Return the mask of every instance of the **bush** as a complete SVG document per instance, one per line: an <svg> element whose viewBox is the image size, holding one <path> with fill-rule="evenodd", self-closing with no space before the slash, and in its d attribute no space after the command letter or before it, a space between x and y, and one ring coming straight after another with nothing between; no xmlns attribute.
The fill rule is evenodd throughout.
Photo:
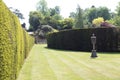
<svg viewBox="0 0 120 80"><path fill-rule="evenodd" d="M97 42L96 45L97 51L120 51L118 48L118 43L120 43L120 39L118 39L118 32L119 32L117 28L93 28L89 29L81 29L71 30L63 31L55 33L52 33L47 36L47 43L49 48L63 49L72 50L88 51L91 51L92 50L91 37L93 33L95 34L97 38ZM119 45L120 47L120 44Z"/></svg>
<svg viewBox="0 0 120 80"><path fill-rule="evenodd" d="M25 32L25 30L23 30L19 21L17 17L11 12L10 11L2 1L3 0L0 0L0 80L16 80L17 77L22 65L24 61L24 59L28 56L24 56L27 55L34 43L33 44L34 40L34 39Z"/></svg>
<svg viewBox="0 0 120 80"><path fill-rule="evenodd" d="M102 22L104 22L104 18L102 17L97 17L99 18L95 18L92 22L92 24L96 25L96 27L99 27Z"/></svg>

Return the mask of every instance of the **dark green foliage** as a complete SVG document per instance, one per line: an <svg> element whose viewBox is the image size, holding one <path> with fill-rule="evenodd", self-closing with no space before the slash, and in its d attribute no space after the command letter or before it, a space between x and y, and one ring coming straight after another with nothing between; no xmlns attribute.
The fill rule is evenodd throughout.
<svg viewBox="0 0 120 80"><path fill-rule="evenodd" d="M53 16L57 14L60 14L60 7L59 6L55 6L55 8L51 8L49 9L50 11L50 16Z"/></svg>
<svg viewBox="0 0 120 80"><path fill-rule="evenodd" d="M37 11L41 12L44 16L48 16L49 14L49 13L46 0L39 0L39 2L37 4Z"/></svg>
<svg viewBox="0 0 120 80"><path fill-rule="evenodd" d="M94 7L90 8L92 9L87 9L89 10L87 16L88 14L88 20L91 24L92 22L92 20L98 17L97 14L97 9Z"/></svg>
<svg viewBox="0 0 120 80"><path fill-rule="evenodd" d="M120 41L118 38L118 32L117 28L100 28L96 29L95 33L96 31L97 41L97 45L96 43L97 47L96 45L98 51L118 51L119 50L120 51L118 48L118 44Z"/></svg>
<svg viewBox="0 0 120 80"><path fill-rule="evenodd" d="M45 38L46 36L46 34L50 33L48 32L53 32L53 28L51 26L47 25L42 25L40 29L37 29L37 31L35 33L36 36L39 36L39 38Z"/></svg>
<svg viewBox="0 0 120 80"><path fill-rule="evenodd" d="M47 36L47 40L48 46L50 48L62 49L73 50L88 51L91 51L92 50L91 37L93 33L96 35L97 39L96 48L97 46L97 51L120 51L120 49L118 49L118 43L120 43L120 38L118 39L118 32L119 32L117 28L93 28L89 29L81 29L71 30L63 31L55 33L50 34ZM120 33L119 35L120 37ZM120 44L119 45L120 47Z"/></svg>
<svg viewBox="0 0 120 80"><path fill-rule="evenodd" d="M116 12L117 10L117 15L120 16L120 1L117 6Z"/></svg>
<svg viewBox="0 0 120 80"><path fill-rule="evenodd" d="M16 80L17 77L22 65L24 61L24 59L28 56L24 56L27 55L31 48L34 43L34 39L27 34L28 33L24 31L26 30L23 30L20 23L18 18L11 12L9 10L6 6L2 1L3 0L0 0L0 80Z"/></svg>
<svg viewBox="0 0 120 80"><path fill-rule="evenodd" d="M84 27L83 24L83 14L82 10L79 5L78 5L76 18L75 19L75 28L80 29L82 29Z"/></svg>
<svg viewBox="0 0 120 80"><path fill-rule="evenodd" d="M95 18L102 17L105 19L103 20L109 20L111 18L109 9L106 7L101 7L97 8L94 6L93 8L93 5L90 9L86 9L86 11L84 11L85 17L87 16L89 22L92 23L92 22Z"/></svg>
<svg viewBox="0 0 120 80"><path fill-rule="evenodd" d="M74 19L70 18L65 18L63 21L63 26L64 24L63 29L72 29L74 23Z"/></svg>
<svg viewBox="0 0 120 80"><path fill-rule="evenodd" d="M32 30L35 31L39 28L37 27L41 25L40 20L44 19L43 18L42 14L38 13L40 12L34 11L36 12L30 12L29 18L30 16L29 21L30 25L30 29L34 29Z"/></svg>
<svg viewBox="0 0 120 80"><path fill-rule="evenodd" d="M42 25L41 30L42 30L47 33L50 32L52 32L53 28L51 26L47 25Z"/></svg>
<svg viewBox="0 0 120 80"><path fill-rule="evenodd" d="M105 21L106 20L109 20L110 18L110 12L108 8L106 7L99 7L97 10L97 17L103 17Z"/></svg>
<svg viewBox="0 0 120 80"><path fill-rule="evenodd" d="M8 8L20 19L23 20L21 19L25 19L23 15L20 11L21 10L15 9L12 7Z"/></svg>

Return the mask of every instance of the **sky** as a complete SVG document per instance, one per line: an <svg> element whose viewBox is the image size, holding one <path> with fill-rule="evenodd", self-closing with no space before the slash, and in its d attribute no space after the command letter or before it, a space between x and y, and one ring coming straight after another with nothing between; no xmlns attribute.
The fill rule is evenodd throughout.
<svg viewBox="0 0 120 80"><path fill-rule="evenodd" d="M67 17L68 17L70 12L75 12L78 4L79 4L82 9L90 8L93 4L96 8L97 7L104 6L111 10L112 12L115 11L116 7L118 4L119 1L120 3L120 0L46 0L47 2L48 7L51 8L55 7L56 6L60 6L61 11L61 15L66 18ZM27 23L27 27L29 25L28 22L29 16L29 12L31 11L35 11L36 9L36 4L37 4L39 0L23 0L25 1L21 0L3 0L3 1L7 6L8 7L12 7L16 9L19 9L22 14L23 12L24 18L25 16L25 21L22 21Z"/></svg>

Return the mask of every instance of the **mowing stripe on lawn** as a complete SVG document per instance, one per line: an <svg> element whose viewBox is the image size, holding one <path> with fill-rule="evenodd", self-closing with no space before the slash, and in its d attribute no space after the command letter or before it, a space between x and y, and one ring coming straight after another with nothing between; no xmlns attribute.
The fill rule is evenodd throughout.
<svg viewBox="0 0 120 80"><path fill-rule="evenodd" d="M59 58L73 70L78 76L82 76L84 79L85 80L89 79L90 80L95 80L93 79L101 80L101 76L103 80L110 80L110 78L103 75L102 75L98 72L93 69L92 69L89 67L77 61L69 56L68 55L74 56L75 55L71 55L70 53L59 53L61 55L57 56ZM79 56L77 57L80 57L80 53ZM54 55L56 55L55 52ZM65 54L69 54L67 55ZM90 75L90 73L91 73L91 74Z"/></svg>
<svg viewBox="0 0 120 80"><path fill-rule="evenodd" d="M42 52L42 48L41 47L43 46L35 45L32 50L28 58L27 57L28 62L25 62L24 66L23 64L23 69L21 70L21 74L19 75L18 80L57 80L55 75L51 68L49 66L48 62L46 58L43 54ZM28 73L25 73L26 72Z"/></svg>
<svg viewBox="0 0 120 80"><path fill-rule="evenodd" d="M88 52L83 52L67 51L57 50L45 48L47 46L45 45L35 45L30 53L30 54L26 60L20 72L20 74L17 80L120 80L120 68L119 70L120 64L120 54L103 54L99 53L98 56L98 58L92 59L90 57L91 54Z"/></svg>
<svg viewBox="0 0 120 80"><path fill-rule="evenodd" d="M44 51L41 47L41 50L39 45L38 45L36 46L35 47L34 58L32 59L34 59L32 63L33 63L32 66L33 64L32 73L32 80L57 80L55 75L51 68L50 67L48 61L44 55L45 54L43 54L45 50Z"/></svg>
<svg viewBox="0 0 120 80"><path fill-rule="evenodd" d="M76 57L75 55L73 56L70 54L71 55L67 54L63 54L66 55L72 58L83 65L84 65L92 70L98 71L95 73L96 72L92 72L96 74L97 72L101 74L97 74L100 75L101 75L103 76L99 78L103 78L101 79L106 78L103 80L113 80L120 79L120 73L118 73L120 70L119 68L115 68L115 69L112 67L110 67L114 65L112 63L110 66L109 62L111 62L111 60L107 61L104 61L103 59L103 61L99 59L95 58L97 59L91 59L87 58L83 60L85 61L81 61L78 55ZM113 62L115 63L118 61Z"/></svg>
<svg viewBox="0 0 120 80"><path fill-rule="evenodd" d="M23 65L19 75L17 79L18 80L32 80L32 75L31 77L32 73L31 75L32 67L34 65L31 64L32 60L32 58L34 55L35 54L30 54L34 52L33 51L32 49L31 52L26 60L25 61ZM29 77L28 78L28 76L29 76Z"/></svg>
<svg viewBox="0 0 120 80"><path fill-rule="evenodd" d="M44 55L48 58L49 62L49 63L52 69L56 74L57 78L57 80L82 80L84 79L74 73L71 69L70 66L66 65L63 61L58 58L56 57L58 56L52 55L54 54L49 52L45 54ZM57 54L56 52L55 54Z"/></svg>

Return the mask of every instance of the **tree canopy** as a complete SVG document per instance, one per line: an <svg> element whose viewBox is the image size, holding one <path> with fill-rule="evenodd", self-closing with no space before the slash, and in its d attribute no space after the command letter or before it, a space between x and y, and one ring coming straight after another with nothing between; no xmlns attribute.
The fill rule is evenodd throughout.
<svg viewBox="0 0 120 80"><path fill-rule="evenodd" d="M48 16L49 14L48 7L47 6L47 2L44 0L40 0L37 4L37 9L36 7L37 11L41 12L44 16Z"/></svg>
<svg viewBox="0 0 120 80"><path fill-rule="evenodd" d="M44 19L43 18L42 14L40 12L34 11L35 12L30 12L29 16L30 18L29 17L29 22L33 31L37 30L41 23L40 24L40 20Z"/></svg>
<svg viewBox="0 0 120 80"><path fill-rule="evenodd" d="M9 7L10 10L20 19L25 19L23 15L20 11L20 10L12 8L14 7Z"/></svg>
<svg viewBox="0 0 120 80"><path fill-rule="evenodd" d="M92 27L92 24L96 22L98 19L96 18L102 17L104 21L106 21L117 26L120 26L120 1L118 4L116 11L118 13L112 12L108 8L103 6L99 7L95 7L93 4L90 8L86 8L85 10L81 9L79 5L77 6L76 11L77 12L71 12L69 18L63 18L60 14L61 10L59 6L56 5L55 7L51 8L48 7L46 0L39 0L39 2L37 4L36 11L31 11L29 15L30 30L32 27L34 31L35 30L39 27L41 26L39 25L49 25L56 29L60 30L67 29L72 29L73 27L76 28L87 28Z"/></svg>
<svg viewBox="0 0 120 80"><path fill-rule="evenodd" d="M83 24L83 14L82 10L78 4L77 11L75 21L75 28L83 28L84 27Z"/></svg>

